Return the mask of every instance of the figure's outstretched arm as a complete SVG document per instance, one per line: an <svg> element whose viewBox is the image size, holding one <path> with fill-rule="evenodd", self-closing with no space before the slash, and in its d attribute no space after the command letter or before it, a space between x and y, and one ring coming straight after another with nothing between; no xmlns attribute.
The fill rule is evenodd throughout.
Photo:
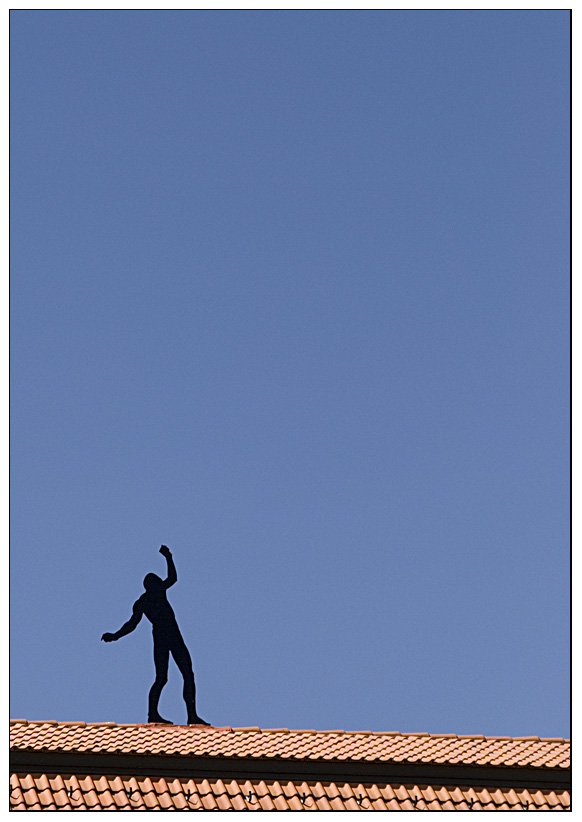
<svg viewBox="0 0 582 822"><path fill-rule="evenodd" d="M168 571L167 579L164 581L166 589L174 584L177 580L177 575L171 552L167 546L162 545L160 549L160 553L166 558Z"/></svg>
<svg viewBox="0 0 582 822"><path fill-rule="evenodd" d="M108 642L115 641L132 632L136 628L140 621L143 614L143 607L141 604L140 600L137 600L133 607L132 617L115 633L104 633L101 638L103 641Z"/></svg>

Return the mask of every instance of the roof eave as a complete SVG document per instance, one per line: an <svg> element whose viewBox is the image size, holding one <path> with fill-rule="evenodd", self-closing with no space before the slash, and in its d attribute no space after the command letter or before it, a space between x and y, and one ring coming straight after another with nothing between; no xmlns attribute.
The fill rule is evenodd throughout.
<svg viewBox="0 0 582 822"><path fill-rule="evenodd" d="M249 778L329 781L410 783L419 784L471 785L522 788L531 787L566 790L571 786L571 769L523 766L504 766L360 760L348 759L304 759L277 757L241 757L65 751L51 751L35 749L13 749L10 753L10 770L16 772L118 774L191 778L195 776L239 779Z"/></svg>

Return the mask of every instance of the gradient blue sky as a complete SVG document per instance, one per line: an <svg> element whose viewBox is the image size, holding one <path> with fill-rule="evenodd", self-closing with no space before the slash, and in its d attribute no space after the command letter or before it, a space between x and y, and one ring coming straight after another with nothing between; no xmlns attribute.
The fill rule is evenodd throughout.
<svg viewBox="0 0 582 822"><path fill-rule="evenodd" d="M180 579L169 595L194 660L200 714L216 725L569 736L569 15L567 11L236 12L12 11L11 16L11 716L32 719L143 722L153 670L149 624L111 646L98 641L128 618L146 572L164 572L160 543L173 549ZM160 710L178 723L185 719L178 671L172 667Z"/></svg>

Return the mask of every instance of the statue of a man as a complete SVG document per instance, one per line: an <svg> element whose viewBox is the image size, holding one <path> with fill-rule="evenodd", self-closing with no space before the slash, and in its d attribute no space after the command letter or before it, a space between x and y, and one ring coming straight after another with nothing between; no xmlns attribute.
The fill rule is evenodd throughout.
<svg viewBox="0 0 582 822"><path fill-rule="evenodd" d="M171 552L167 546L161 545L160 552L166 559L168 572L165 580L152 573L147 574L143 581L145 592L134 604L132 617L115 633L104 633L101 639L106 642L115 641L135 630L143 614L152 622L153 632L154 658L156 677L149 693L148 722L155 723L173 724L161 717L158 711L158 704L161 692L167 681L169 657L171 653L184 679L183 697L187 707L187 721L189 725L200 724L209 725L198 716L195 705L195 686L191 658L178 626L173 610L166 597L166 590L177 581L177 575Z"/></svg>

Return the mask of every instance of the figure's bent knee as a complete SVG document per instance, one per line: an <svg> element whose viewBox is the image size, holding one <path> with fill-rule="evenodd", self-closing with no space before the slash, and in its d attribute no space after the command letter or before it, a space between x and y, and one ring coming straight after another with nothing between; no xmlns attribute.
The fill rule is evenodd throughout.
<svg viewBox="0 0 582 822"><path fill-rule="evenodd" d="M164 674L160 674L156 675L155 681L154 685L162 686L166 684L168 680L168 676L167 673L162 673Z"/></svg>

